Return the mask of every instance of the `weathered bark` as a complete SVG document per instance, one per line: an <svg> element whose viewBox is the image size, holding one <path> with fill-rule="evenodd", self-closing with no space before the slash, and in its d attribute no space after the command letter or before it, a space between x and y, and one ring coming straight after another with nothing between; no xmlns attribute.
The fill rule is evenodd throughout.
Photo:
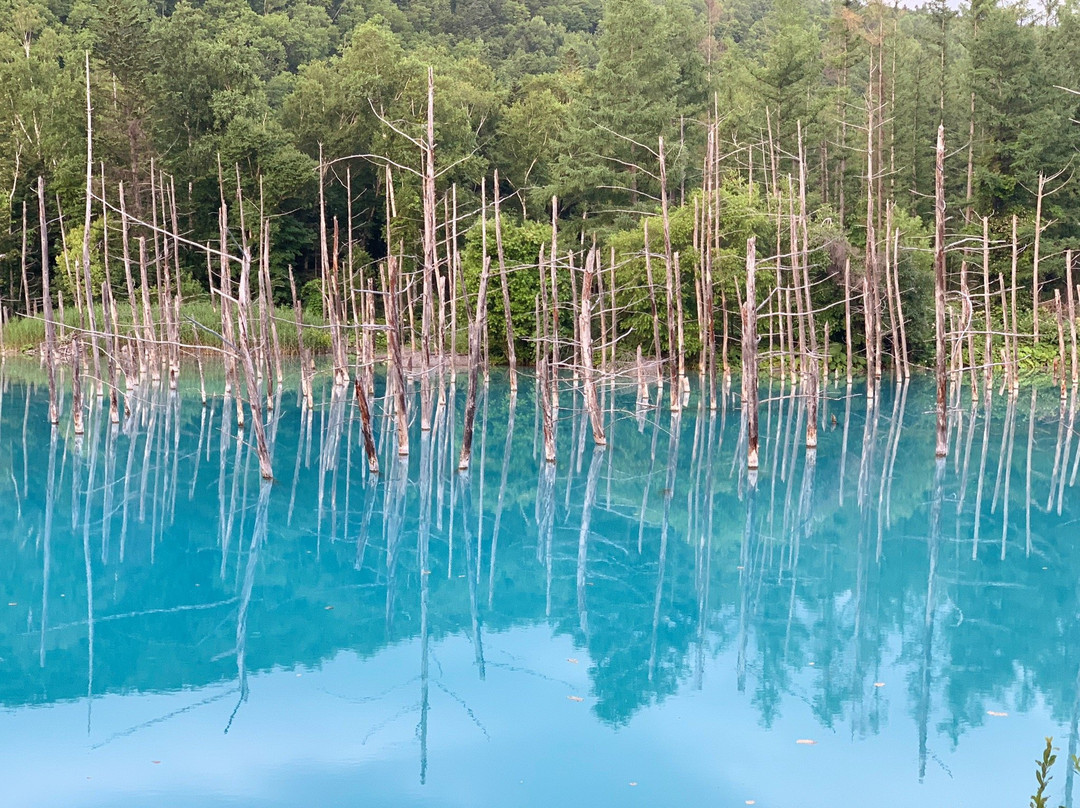
<svg viewBox="0 0 1080 808"><path fill-rule="evenodd" d="M480 364L483 333L486 327L487 291L490 268L490 259L485 250L478 292L476 314L471 325L468 386L467 391L461 452L459 458L458 469L465 472L470 466L472 442L474 429L478 374Z"/></svg>
<svg viewBox="0 0 1080 808"><path fill-rule="evenodd" d="M1012 217L1011 259L1011 295L1010 304L1012 319L1011 331L1012 335L1012 394L1016 395L1019 390L1019 346L1018 305L1017 301L1018 291L1018 259L1019 249L1017 232L1018 224L1018 219L1015 213Z"/></svg>
<svg viewBox="0 0 1080 808"><path fill-rule="evenodd" d="M31 303L30 291L27 273L27 218L26 203L24 199L22 206L22 232L20 260L21 280L26 315L29 316L33 314Z"/></svg>
<svg viewBox="0 0 1080 808"><path fill-rule="evenodd" d="M910 360L908 352L906 325L903 309L902 289L900 284L899 265L899 228L893 234L893 257L894 287L896 298L896 309L900 339L900 355L902 359L902 376L905 380L910 378Z"/></svg>
<svg viewBox="0 0 1080 808"><path fill-rule="evenodd" d="M948 452L947 429L947 392L945 330L945 304L946 288L944 166L945 143L943 125L939 125L936 149L935 176L935 251L934 256L935 278L935 364L936 386L936 457L944 458Z"/></svg>
<svg viewBox="0 0 1080 808"><path fill-rule="evenodd" d="M743 404L747 426L747 465L750 470L759 468L758 427L758 377L755 274L756 270L756 237L750 237L747 242L746 263L746 292L742 320L743 331L742 348L742 384Z"/></svg>
<svg viewBox="0 0 1080 808"><path fill-rule="evenodd" d="M250 283L250 270L251 258L249 253L245 253L242 257L237 306L238 348L245 377L249 404L256 441L256 449L262 478L267 481L273 478L272 462L263 419L263 412L256 371L249 342L249 314L251 302Z"/></svg>
<svg viewBox="0 0 1080 808"><path fill-rule="evenodd" d="M369 404L362 379L358 376L354 381L354 390L361 418L361 428L370 474L379 474L379 462L373 434Z"/></svg>
<svg viewBox="0 0 1080 808"><path fill-rule="evenodd" d="M983 254L982 258L983 282L984 348L983 356L984 374L984 395L987 401L992 396L993 383L993 354L991 320L991 299L989 266L990 262L989 235L989 221L987 217L982 217L983 233Z"/></svg>
<svg viewBox="0 0 1080 808"><path fill-rule="evenodd" d="M845 324L846 358L846 383L850 388L853 378L853 357L851 311L851 297L850 258L846 258L844 270L844 302Z"/></svg>
<svg viewBox="0 0 1080 808"><path fill-rule="evenodd" d="M670 380L670 407L672 411L681 411L681 397L683 369L683 356L672 357L672 352L676 350L676 337L675 333L676 321L675 303L677 291L674 278L675 268L675 260L671 240L668 198L666 187L666 162L663 137L659 141L659 157L661 204L665 257L668 345ZM681 289L678 297L681 310Z"/></svg>
<svg viewBox="0 0 1080 808"><path fill-rule="evenodd" d="M501 221L501 204L498 171L494 176L493 190L494 204L494 219L496 235L496 246L501 288L507 345L507 354L510 388L512 393L517 391L517 363L513 325L512 320L508 277L504 254Z"/></svg>
<svg viewBox="0 0 1080 808"><path fill-rule="evenodd" d="M658 402L662 391L663 383L662 358L660 332L660 321L656 298L656 290L652 270L650 241L649 236L648 219L644 219L643 223L644 241L644 251L646 274L651 312L654 348L654 358L656 365L658 392Z"/></svg>
<svg viewBox="0 0 1080 808"><path fill-rule="evenodd" d="M636 354L637 388L637 403L638 407L647 406L649 402L649 398L648 387L645 379L643 362L642 349L638 344Z"/></svg>
<svg viewBox="0 0 1080 808"><path fill-rule="evenodd" d="M82 398L82 362L81 335L77 333L71 341L72 355L72 416L74 435L83 435L85 431Z"/></svg>
<svg viewBox="0 0 1080 808"><path fill-rule="evenodd" d="M1080 381L1080 365L1078 365L1078 351L1076 321L1076 300L1075 287L1073 281L1073 250L1067 250L1065 259L1066 263L1066 273L1068 316L1070 335L1070 357L1071 379L1072 386L1076 387Z"/></svg>
<svg viewBox="0 0 1080 808"><path fill-rule="evenodd" d="M1033 248L1033 268L1032 289L1033 311L1033 337L1036 344L1040 342L1039 325L1039 303L1040 291L1039 287L1040 249L1042 227L1042 212L1045 184L1045 177L1041 171L1038 177L1034 241Z"/></svg>
<svg viewBox="0 0 1080 808"><path fill-rule="evenodd" d="M1058 361L1060 376L1060 391L1061 399L1064 401L1066 397L1066 369L1065 348L1064 325L1064 316L1063 305L1059 289L1054 289L1056 322L1058 339Z"/></svg>
<svg viewBox="0 0 1080 808"><path fill-rule="evenodd" d="M158 362L158 345L151 315L151 309L149 285L147 270L147 258L145 238L139 237L139 255L142 313L145 350L152 380L160 379L160 368Z"/></svg>
<svg viewBox="0 0 1080 808"><path fill-rule="evenodd" d="M602 421L602 415L595 387L591 333L592 306L591 301L593 278L599 258L594 247L588 252L580 295L579 332L581 343L582 372L585 404L590 418L594 441L597 446L603 446L607 443Z"/></svg>
<svg viewBox="0 0 1080 808"><path fill-rule="evenodd" d="M98 397L103 396L103 390L95 312L93 304L93 285L90 263L90 231L92 222L93 202L93 183L92 114L90 87L90 71L89 50L85 54L85 75L87 127L85 206L81 273L83 278L86 298L87 323L89 327L92 358L97 387Z"/></svg>
<svg viewBox="0 0 1080 808"><path fill-rule="evenodd" d="M41 244L42 290L42 305L45 324L45 360L48 378L49 396L49 421L53 424L59 423L59 411L57 399L55 364L55 334L50 287L50 264L45 196L45 178L38 176L39 223Z"/></svg>
<svg viewBox="0 0 1080 808"><path fill-rule="evenodd" d="M433 400L431 385L431 340L434 317L433 309L435 298L434 283L438 260L436 242L435 138L434 117L434 70L429 65L427 79L427 109L425 137L422 142L423 160L422 206L423 210L423 242L421 340L421 373L420 386L421 408L421 431L430 431L432 422Z"/></svg>
<svg viewBox="0 0 1080 808"><path fill-rule="evenodd" d="M408 420L404 368L400 340L400 316L398 259L390 253L387 257L387 291L385 304L390 375L394 396L398 446L398 456L405 456L409 454Z"/></svg>
<svg viewBox="0 0 1080 808"><path fill-rule="evenodd" d="M114 424L119 423L119 417L117 387L116 362L118 353L117 346L115 306L107 280L102 286L103 316L106 329L106 348L108 372L109 404L109 412L110 422Z"/></svg>
<svg viewBox="0 0 1080 808"><path fill-rule="evenodd" d="M298 298L292 266L289 265L288 270L291 294L293 305L296 329L298 350L300 361L300 376L301 394L304 404L310 409L313 405L312 382L310 372L310 358L304 344L303 335L303 328L302 305Z"/></svg>

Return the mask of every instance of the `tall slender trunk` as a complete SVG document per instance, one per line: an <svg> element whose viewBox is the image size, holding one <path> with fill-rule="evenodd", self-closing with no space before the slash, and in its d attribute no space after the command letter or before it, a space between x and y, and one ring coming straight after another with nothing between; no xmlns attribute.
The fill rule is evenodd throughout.
<svg viewBox="0 0 1080 808"><path fill-rule="evenodd" d="M946 373L945 322L946 271L945 260L945 221L944 166L945 142L943 123L938 129L935 165L935 240L934 244L935 292L935 363L937 410L935 454L939 458L944 458L948 453L947 432L947 386Z"/></svg>
<svg viewBox="0 0 1080 808"><path fill-rule="evenodd" d="M746 255L746 293L743 312L742 365L742 382L743 404L747 426L747 467L752 470L759 468L758 431L758 379L756 305L756 237L750 237L747 242Z"/></svg>
<svg viewBox="0 0 1080 808"><path fill-rule="evenodd" d="M45 323L45 359L48 379L49 395L49 422L55 425L59 423L59 409L57 400L56 379L55 330L53 320L52 302L50 288L50 264L44 178L39 175L38 180L39 223L41 244L42 299L43 314Z"/></svg>

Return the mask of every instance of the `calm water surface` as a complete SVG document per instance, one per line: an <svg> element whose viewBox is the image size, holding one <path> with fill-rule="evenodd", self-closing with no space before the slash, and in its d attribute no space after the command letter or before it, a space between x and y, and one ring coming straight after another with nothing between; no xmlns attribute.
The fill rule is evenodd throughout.
<svg viewBox="0 0 1080 808"><path fill-rule="evenodd" d="M961 402L952 419L950 457L935 468L931 384L885 385L877 402L830 387L817 454L803 449L804 409L779 383L762 387L762 469L754 480L745 473L737 394L714 413L693 401L679 419L663 408L635 414L632 388L605 394L609 448L595 451L575 393L564 391L558 423L559 463L542 464L533 385L525 379L515 402L498 374L480 402L472 473L457 474L464 379L424 436L414 422L411 456L399 462L381 398L375 405L383 474L368 476L355 403L322 386L313 412L302 414L294 390L284 390L271 428L276 482L263 486L250 445L236 436L234 405L218 393L204 409L195 390L142 390L124 424L112 428L94 400L84 438L46 422L47 396L36 370L8 362L0 402L0 800L3 806L613 805L818 806L1026 806L1044 736L1053 735L1064 753L1076 751L1080 705L1080 503L1075 485L1080 447L1070 412L1053 389L1023 389L1014 405ZM1071 806L1072 781L1060 764L1053 795Z"/></svg>

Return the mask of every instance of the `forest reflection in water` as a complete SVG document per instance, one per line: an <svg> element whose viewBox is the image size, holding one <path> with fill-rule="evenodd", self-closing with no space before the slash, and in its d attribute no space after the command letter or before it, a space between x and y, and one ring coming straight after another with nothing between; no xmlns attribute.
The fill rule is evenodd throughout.
<svg viewBox="0 0 1080 808"><path fill-rule="evenodd" d="M132 397L132 414L115 427L93 397L85 437L47 424L47 397L33 370L8 363L0 400L3 627L0 644L0 739L34 719L33 707L77 704L83 716L76 748L93 750L180 722L176 715L214 710L215 733L233 734L259 698L274 699L300 736L321 732L287 697L252 691L253 676L330 669L344 651L360 660L348 686L374 717L355 729L369 749L408 725L414 787L427 784L436 714L465 716L471 732L496 745L500 739L489 707L437 659L467 649L473 682L486 683L492 670L514 673L515 696L539 715L549 710L551 675L524 660L549 653L583 677L558 685L606 738L679 697L703 692L747 713L724 727L785 749L795 743L785 723L798 715L807 741L824 734L854 750L880 736L893 756L887 778L931 797L994 778L1020 802L1042 735L1055 734L1063 752L1076 753L1080 697L1079 553L1074 547L1080 442L1074 433L1075 400L1061 401L1055 389L1025 388L1017 400L965 401L951 411L949 458L935 462L932 383L884 384L877 400L839 386L825 389L818 450L803 447L805 410L798 392L775 381L761 384L761 471L747 474L738 396L730 393L715 412L692 403L680 416L662 408L636 410L633 387L602 389L608 448L593 448L588 421L569 382L558 413L558 463L545 464L534 388L526 379L515 397L497 373L481 395L472 471L456 471L464 394L450 387L429 433L413 424L412 455L398 459L380 378L375 412L382 476L368 474L354 398L324 383L311 411L298 408L295 389L280 392L269 422L276 480L265 484L228 398L147 387ZM177 714L144 716L115 706L130 724L95 730L96 711L113 696L181 693ZM1012 769L964 751L967 738L1027 715L1039 723L989 737ZM848 791L843 785L808 789L792 782L806 805ZM529 638L529 652L507 652L516 631ZM704 793L721 786L697 771ZM404 664L398 650L417 650Z"/></svg>

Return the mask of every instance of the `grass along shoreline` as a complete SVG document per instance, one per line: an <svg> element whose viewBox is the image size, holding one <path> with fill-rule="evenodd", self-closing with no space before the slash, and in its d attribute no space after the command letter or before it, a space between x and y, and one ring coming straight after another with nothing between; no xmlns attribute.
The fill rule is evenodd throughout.
<svg viewBox="0 0 1080 808"><path fill-rule="evenodd" d="M182 303L180 310L180 342L183 347L204 347L218 349L222 347L222 326L220 312L206 300L196 300ZM0 330L0 344L5 355L13 355L38 352L45 339L45 323L43 318L15 315ZM271 309L271 315L275 320L281 349L284 354L295 355L299 354L294 311L291 307L278 306ZM305 348L318 354L330 351L330 335L325 320L305 310L303 314L303 336ZM73 308L66 308L62 322L58 312L54 311L58 346L69 343L73 334L83 328L81 314ZM135 331L129 306L121 304L116 307L121 338L135 337ZM94 318L100 333L104 319L102 306L96 304ZM162 321L159 307L155 305L150 312L156 330Z"/></svg>

